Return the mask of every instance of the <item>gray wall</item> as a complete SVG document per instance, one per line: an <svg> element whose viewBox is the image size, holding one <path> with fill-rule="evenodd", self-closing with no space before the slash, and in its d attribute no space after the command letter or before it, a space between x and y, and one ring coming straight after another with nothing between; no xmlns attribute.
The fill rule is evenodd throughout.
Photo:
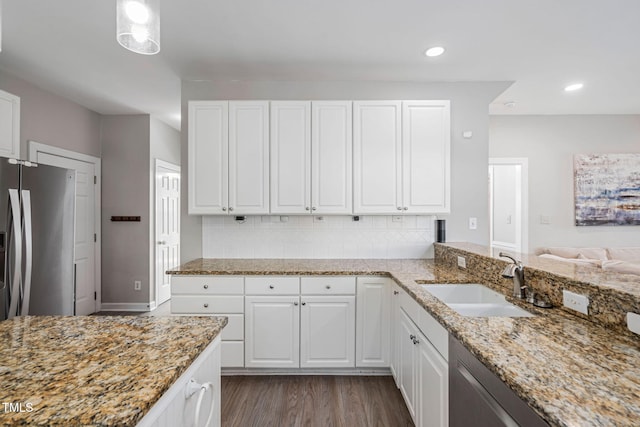
<svg viewBox="0 0 640 427"><path fill-rule="evenodd" d="M259 99L270 100L319 100L342 99L347 100L402 99L451 99L452 151L452 180L451 215L442 216L447 222L447 241L466 241L488 245L489 226L488 221L488 187L487 183L488 135L489 118L488 105L494 98L508 87L510 83L410 83L388 82L277 82L262 81L256 82L192 82L182 81L182 158L187 160L187 101L192 100ZM182 191L181 258L183 262L202 256L202 221L200 216L188 216L187 211L187 161L182 166ZM476 217L478 221L478 230L468 230L468 217ZM462 139L463 130L473 130L473 139Z"/></svg>
<svg viewBox="0 0 640 427"><path fill-rule="evenodd" d="M149 204L150 184L149 176L150 142L150 117L146 115L115 115L103 116L102 139L103 143L102 162L102 303L148 303L150 292L149 284L150 280L149 236L150 224ZM141 222L110 222L112 215L141 216ZM142 291L134 291L133 280L142 280Z"/></svg>
<svg viewBox="0 0 640 427"><path fill-rule="evenodd" d="M13 94L21 98L21 121L20 126L21 158L28 158L28 148L27 141L31 140L69 150L97 157L101 157L101 143L100 139L101 115L80 105L47 91L41 89L34 85L5 72L0 69L0 89Z"/></svg>
<svg viewBox="0 0 640 427"><path fill-rule="evenodd" d="M534 252L536 248L544 246L578 246L615 247L640 245L640 226L602 226L576 227L574 223L573 154L604 153L640 153L640 115L575 115L570 116L490 116L490 157L525 157L529 159L529 252ZM550 224L540 224L540 215L549 216Z"/></svg>

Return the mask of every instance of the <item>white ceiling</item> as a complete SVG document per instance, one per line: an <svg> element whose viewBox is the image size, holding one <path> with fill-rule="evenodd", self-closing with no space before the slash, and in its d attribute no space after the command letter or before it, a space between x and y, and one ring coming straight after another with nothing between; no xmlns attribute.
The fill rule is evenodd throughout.
<svg viewBox="0 0 640 427"><path fill-rule="evenodd" d="M491 114L640 114L640 0L224 0L161 0L161 52L154 56L136 55L119 46L115 39L115 0L4 0L2 10L2 47L0 68L103 114L150 113L179 129L181 80L361 80L431 82L446 81L515 81L490 107ZM448 50L439 58L426 58L423 53L427 46L442 45ZM578 80L585 83L583 91L565 94L563 87ZM516 101L514 109L503 106L507 101Z"/></svg>

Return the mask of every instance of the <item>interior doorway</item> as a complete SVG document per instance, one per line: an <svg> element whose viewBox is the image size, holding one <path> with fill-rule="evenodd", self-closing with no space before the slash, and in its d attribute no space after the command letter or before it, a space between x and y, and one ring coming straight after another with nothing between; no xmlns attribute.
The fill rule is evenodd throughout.
<svg viewBox="0 0 640 427"><path fill-rule="evenodd" d="M99 311L101 303L100 256L100 187L99 183L100 175L100 159L95 157L43 144L33 141L29 141L29 159L33 162L76 170L75 219L75 232L74 255L76 281L75 298L75 315L86 315Z"/></svg>
<svg viewBox="0 0 640 427"><path fill-rule="evenodd" d="M489 158L489 167L490 243L492 247L520 253L528 251L528 158Z"/></svg>
<svg viewBox="0 0 640 427"><path fill-rule="evenodd" d="M157 159L155 163L155 273L155 296L156 307L170 299L170 276L164 272L179 265L180 256L180 166Z"/></svg>

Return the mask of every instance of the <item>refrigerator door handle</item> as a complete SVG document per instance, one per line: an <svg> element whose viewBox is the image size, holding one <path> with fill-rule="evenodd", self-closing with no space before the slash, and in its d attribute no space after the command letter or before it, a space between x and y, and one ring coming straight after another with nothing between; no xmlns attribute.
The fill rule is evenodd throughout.
<svg viewBox="0 0 640 427"><path fill-rule="evenodd" d="M32 238L32 224L31 205L30 190L22 190L22 203L24 223L24 236L25 260L24 281L22 307L21 306L20 314L24 316L29 313L29 304L31 292L32 267L33 263Z"/></svg>
<svg viewBox="0 0 640 427"><path fill-rule="evenodd" d="M11 227L8 229L12 231L15 251L13 270L13 276L10 291L10 304L9 308L8 319L15 317L17 313L18 302L20 298L21 270L22 264L22 247L21 216L18 189L9 189L10 213L10 218Z"/></svg>

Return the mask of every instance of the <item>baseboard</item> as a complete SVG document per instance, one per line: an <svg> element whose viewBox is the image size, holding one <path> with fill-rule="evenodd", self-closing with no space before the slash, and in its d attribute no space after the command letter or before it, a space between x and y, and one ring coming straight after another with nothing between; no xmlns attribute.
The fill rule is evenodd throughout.
<svg viewBox="0 0 640 427"><path fill-rule="evenodd" d="M101 305L100 311L122 311L141 312L145 312L150 311L149 304L145 303L106 303L102 302Z"/></svg>
<svg viewBox="0 0 640 427"><path fill-rule="evenodd" d="M148 307L148 311L152 311L156 309L157 307L156 301L154 300L155 301L151 301Z"/></svg>
<svg viewBox="0 0 640 427"><path fill-rule="evenodd" d="M391 376L392 374L389 368L346 368L340 369L332 368L320 369L322 368L308 369L280 369L258 368L221 368L221 375L226 376L241 376L268 375L272 376L277 375L317 375L340 376Z"/></svg>

